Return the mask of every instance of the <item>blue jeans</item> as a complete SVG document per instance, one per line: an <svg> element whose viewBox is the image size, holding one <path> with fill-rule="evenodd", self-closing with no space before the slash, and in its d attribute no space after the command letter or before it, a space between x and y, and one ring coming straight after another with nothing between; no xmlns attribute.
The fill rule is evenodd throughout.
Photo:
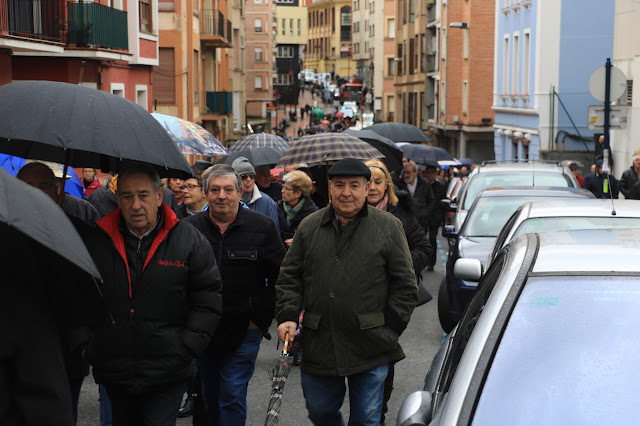
<svg viewBox="0 0 640 426"><path fill-rule="evenodd" d="M100 426L112 426L112 409L111 402L107 393L106 389L103 385L99 385L100 417Z"/></svg>
<svg viewBox="0 0 640 426"><path fill-rule="evenodd" d="M340 410L346 393L345 376L320 376L308 374L303 371L301 375L301 383L310 419L314 425L331 426L343 426L344 424ZM350 414L349 425L375 426L379 425L383 398L384 383L388 373L389 364L384 364L366 371L346 377L349 388Z"/></svg>
<svg viewBox="0 0 640 426"><path fill-rule="evenodd" d="M198 358L198 366L202 384L202 395L204 401L208 426L227 425L239 426L246 424L247 405L246 401L248 384L253 374L256 360L264 330L257 328L248 328L241 344L233 352L222 354L213 354L205 353Z"/></svg>

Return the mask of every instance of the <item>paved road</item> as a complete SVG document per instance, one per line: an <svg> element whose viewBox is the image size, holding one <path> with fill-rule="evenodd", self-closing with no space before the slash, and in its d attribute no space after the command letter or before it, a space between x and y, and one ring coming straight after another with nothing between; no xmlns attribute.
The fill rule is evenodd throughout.
<svg viewBox="0 0 640 426"><path fill-rule="evenodd" d="M434 299L414 311L411 321L400 340L407 358L397 364L395 372L394 390L389 404L389 414L386 424L393 425L399 408L405 397L412 392L422 388L425 375L432 359L440 345L443 335L437 317L437 289L442 279L446 257L447 241L440 236L438 250L438 261L433 272L423 272L423 277ZM276 348L275 340L263 340L256 365L255 373L249 385L248 396L248 412L247 425L263 425L270 393L270 385L267 371L274 366L280 356ZM311 424L308 420L300 383L300 371L298 367L292 367L284 392L280 424L284 426L305 425ZM81 394L78 425L99 425L98 389L90 375L85 380ZM178 425L191 425L191 418L178 419ZM343 418L348 419L348 402L343 407ZM270 329L275 336L275 323Z"/></svg>

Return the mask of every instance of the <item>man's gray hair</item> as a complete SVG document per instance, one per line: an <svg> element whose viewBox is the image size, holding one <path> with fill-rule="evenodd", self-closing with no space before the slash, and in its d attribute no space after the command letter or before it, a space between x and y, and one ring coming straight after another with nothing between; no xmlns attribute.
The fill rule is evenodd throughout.
<svg viewBox="0 0 640 426"><path fill-rule="evenodd" d="M418 171L418 167L416 163L413 161L411 160L406 163L410 165L413 167L413 171Z"/></svg>
<svg viewBox="0 0 640 426"><path fill-rule="evenodd" d="M236 190L239 192L242 186L242 182L240 178L232 167L226 164L217 164L211 167L210 167L204 171L202 175L202 179L204 183L204 188L205 192L208 192L211 180L215 178L224 177L234 177L236 184Z"/></svg>
<svg viewBox="0 0 640 426"><path fill-rule="evenodd" d="M152 184L153 191L156 192L162 187L162 183L159 175L157 171L151 166L147 164L143 163L138 163L134 164L129 164L123 167L123 169L119 172L118 177L118 181L133 175L139 175L141 174L147 176L151 180Z"/></svg>

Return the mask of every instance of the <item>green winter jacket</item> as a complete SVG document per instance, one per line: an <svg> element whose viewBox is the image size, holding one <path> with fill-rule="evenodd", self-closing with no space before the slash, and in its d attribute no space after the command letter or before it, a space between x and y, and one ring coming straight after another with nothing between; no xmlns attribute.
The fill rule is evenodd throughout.
<svg viewBox="0 0 640 426"><path fill-rule="evenodd" d="M276 317L278 324L288 321L297 322L304 300L305 308L302 333L303 357L302 370L310 374L340 376L353 375L390 362L395 362L405 357L398 340L408 323L418 299L417 283L407 242L401 222L391 214L365 205L356 218L348 223L341 236L334 210L331 206L313 213L302 221L281 267L276 287Z"/></svg>

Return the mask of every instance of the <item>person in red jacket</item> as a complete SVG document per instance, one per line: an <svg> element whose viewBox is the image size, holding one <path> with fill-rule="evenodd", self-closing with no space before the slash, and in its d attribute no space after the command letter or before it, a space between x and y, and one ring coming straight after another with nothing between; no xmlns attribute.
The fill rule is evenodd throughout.
<svg viewBox="0 0 640 426"><path fill-rule="evenodd" d="M90 197L93 192L97 189L103 186L102 184L96 176L96 169L92 168L83 168L83 178L81 179L84 187L85 193L87 198Z"/></svg>

